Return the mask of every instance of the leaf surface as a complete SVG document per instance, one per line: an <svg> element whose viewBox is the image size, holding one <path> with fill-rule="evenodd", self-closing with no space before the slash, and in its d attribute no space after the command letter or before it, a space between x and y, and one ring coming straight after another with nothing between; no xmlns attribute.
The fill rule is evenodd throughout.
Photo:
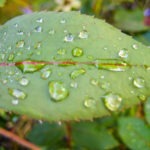
<svg viewBox="0 0 150 150"><path fill-rule="evenodd" d="M41 12L28 15L20 16L11 20L4 24L0 30L0 107L7 110L16 112L40 119L43 119L51 121L66 120L91 119L95 117L99 117L111 114L111 112L120 110L138 103L149 95L150 83L149 69L150 61L149 48L134 40L105 22L86 15L82 15L76 12L63 13L51 12Z"/></svg>

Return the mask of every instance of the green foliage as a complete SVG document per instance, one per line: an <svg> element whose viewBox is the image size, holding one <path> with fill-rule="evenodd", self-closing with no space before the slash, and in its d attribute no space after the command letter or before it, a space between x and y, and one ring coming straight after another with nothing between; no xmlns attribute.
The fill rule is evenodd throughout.
<svg viewBox="0 0 150 150"><path fill-rule="evenodd" d="M131 149L134 150L141 150L141 149L145 150L149 150L150 148L150 128L141 120L137 118L127 117L123 117L125 118L121 118L118 120L119 126L118 128L120 136L125 144Z"/></svg>
<svg viewBox="0 0 150 150"><path fill-rule="evenodd" d="M7 0L0 0L0 7L3 7L6 1Z"/></svg>
<svg viewBox="0 0 150 150"><path fill-rule="evenodd" d="M99 117L110 114L110 111L118 111L138 103L144 98L146 99L149 93L150 83L149 68L150 64L149 49L145 46L104 22L75 12L65 13L44 12L40 13L36 13L19 17L7 22L1 29L0 32L1 50L0 48L1 60L0 81L1 92L0 107L8 110L12 110L19 113L28 115L36 118L40 118L52 121L65 120L90 119L94 117Z"/></svg>
<svg viewBox="0 0 150 150"><path fill-rule="evenodd" d="M144 109L146 120L148 123L149 125L150 123L150 99L149 97L144 106Z"/></svg>

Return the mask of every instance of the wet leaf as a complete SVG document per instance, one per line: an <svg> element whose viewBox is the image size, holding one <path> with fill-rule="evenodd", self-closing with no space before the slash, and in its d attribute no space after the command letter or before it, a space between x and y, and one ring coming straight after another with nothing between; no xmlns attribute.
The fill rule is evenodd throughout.
<svg viewBox="0 0 150 150"><path fill-rule="evenodd" d="M131 149L134 150L141 150L141 149L145 150L149 150L150 148L150 128L141 120L137 118L127 117L129 118L120 118L119 121L119 132L120 136L125 144Z"/></svg>
<svg viewBox="0 0 150 150"><path fill-rule="evenodd" d="M149 48L136 41L103 21L92 17L80 14L76 12L63 13L51 12L42 12L40 13L34 13L30 15L25 15L12 19L2 26L0 30L0 107L6 110L13 111L30 116L34 118L43 119L51 121L66 120L91 119L95 117L100 117L111 114L111 112L118 111L134 105L138 103L149 95L150 83L150 78L149 74L150 68L150 61Z"/></svg>

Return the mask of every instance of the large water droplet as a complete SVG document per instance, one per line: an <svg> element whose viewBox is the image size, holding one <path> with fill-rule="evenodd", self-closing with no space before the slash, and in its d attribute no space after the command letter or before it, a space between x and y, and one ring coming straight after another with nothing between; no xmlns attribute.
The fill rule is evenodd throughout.
<svg viewBox="0 0 150 150"><path fill-rule="evenodd" d="M108 93L102 97L102 100L104 100L104 103L108 110L109 109L111 111L116 111L120 108L122 100L122 97L116 94L112 93Z"/></svg>
<svg viewBox="0 0 150 150"><path fill-rule="evenodd" d="M67 42L73 42L74 38L74 36L70 33L68 34L64 37L64 41Z"/></svg>
<svg viewBox="0 0 150 150"><path fill-rule="evenodd" d="M85 74L86 70L85 72L85 69L81 69L83 68L75 70L70 74L70 76L73 80L74 79L81 75Z"/></svg>
<svg viewBox="0 0 150 150"><path fill-rule="evenodd" d="M61 55L65 55L66 53L66 49L58 49L57 52L57 54Z"/></svg>
<svg viewBox="0 0 150 150"><path fill-rule="evenodd" d="M46 79L48 79L50 76L52 72L51 69L47 68L43 70L42 70L41 74L41 78Z"/></svg>
<svg viewBox="0 0 150 150"><path fill-rule="evenodd" d="M79 38L83 39L87 39L88 38L88 34L87 30L84 30L79 33Z"/></svg>
<svg viewBox="0 0 150 150"><path fill-rule="evenodd" d="M27 95L21 90L17 89L13 89L9 88L8 89L9 94L17 99L22 99L22 100L26 98Z"/></svg>
<svg viewBox="0 0 150 150"><path fill-rule="evenodd" d="M127 58L128 56L128 51L125 49L121 49L118 54L121 58Z"/></svg>
<svg viewBox="0 0 150 150"><path fill-rule="evenodd" d="M37 28L36 26L34 31L37 32L42 32L42 27L41 26L37 26Z"/></svg>
<svg viewBox="0 0 150 150"><path fill-rule="evenodd" d="M72 55L75 57L79 57L83 55L83 50L80 48L77 47L72 50Z"/></svg>
<svg viewBox="0 0 150 150"><path fill-rule="evenodd" d="M22 77L19 81L20 85L25 86L27 86L29 84L29 80L25 77Z"/></svg>
<svg viewBox="0 0 150 150"><path fill-rule="evenodd" d="M25 42L22 40L21 40L17 42L16 45L17 48L20 48L24 47Z"/></svg>
<svg viewBox="0 0 150 150"><path fill-rule="evenodd" d="M145 81L142 77L138 77L134 79L133 82L134 86L138 88L144 88L145 86Z"/></svg>
<svg viewBox="0 0 150 150"><path fill-rule="evenodd" d="M117 71L115 72L125 71L130 67L125 61L114 59L100 59L95 61L95 66L99 69L103 69L111 71Z"/></svg>
<svg viewBox="0 0 150 150"><path fill-rule="evenodd" d="M69 94L69 92L66 88L62 82L58 81L53 81L49 83L49 92L52 99L56 101L60 101L66 98Z"/></svg>
<svg viewBox="0 0 150 150"><path fill-rule="evenodd" d="M84 106L87 108L92 108L96 106L96 101L92 98L86 98L84 101Z"/></svg>
<svg viewBox="0 0 150 150"><path fill-rule="evenodd" d="M41 62L29 60L28 60L21 62L17 62L15 63L16 67L17 67L24 73L31 73L39 70L43 68L46 64L45 62Z"/></svg>

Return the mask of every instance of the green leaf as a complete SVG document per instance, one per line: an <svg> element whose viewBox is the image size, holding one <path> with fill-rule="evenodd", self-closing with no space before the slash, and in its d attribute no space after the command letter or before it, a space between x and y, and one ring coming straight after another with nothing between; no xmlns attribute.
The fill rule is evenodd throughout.
<svg viewBox="0 0 150 150"><path fill-rule="evenodd" d="M0 0L0 7L3 7L6 1L7 0Z"/></svg>
<svg viewBox="0 0 150 150"><path fill-rule="evenodd" d="M129 10L122 9L118 9L115 14L115 25L119 28L124 31L131 32L140 32L148 30L149 28L144 25L144 21L143 10L139 9Z"/></svg>
<svg viewBox="0 0 150 150"><path fill-rule="evenodd" d="M0 30L0 108L10 111L14 111L21 114L25 114L34 118L43 119L51 121L67 120L90 119L97 117L101 117L134 105L140 102L141 98L144 94L145 99L149 95L150 83L149 69L150 61L149 48L134 40L105 22L86 15L82 15L76 12L63 13L53 12L43 12L24 15L13 19L4 24Z"/></svg>
<svg viewBox="0 0 150 150"><path fill-rule="evenodd" d="M144 109L146 120L150 125L150 96L144 105Z"/></svg>
<svg viewBox="0 0 150 150"><path fill-rule="evenodd" d="M125 144L131 149L134 150L149 150L150 148L150 128L147 126L146 125L143 121L137 118L127 117L129 118L121 118L118 120L119 126L119 132L120 136Z"/></svg>
<svg viewBox="0 0 150 150"><path fill-rule="evenodd" d="M63 143L66 143L63 140L63 139L65 136L65 131L64 126L58 125L60 124L53 123L49 124L51 123L43 122L45 123L39 124L34 125L33 129L31 130L27 136L28 140L29 140L33 143L39 146L44 147L45 147L46 150L48 148L49 150L52 149L57 149L61 147L62 147Z"/></svg>
<svg viewBox="0 0 150 150"><path fill-rule="evenodd" d="M75 147L84 148L91 150L94 149L99 150L106 149L110 149L114 148L118 146L118 142L117 141L105 128L101 128L99 124L92 122L79 122L81 123L76 123L72 126L73 138L73 142L75 146Z"/></svg>

